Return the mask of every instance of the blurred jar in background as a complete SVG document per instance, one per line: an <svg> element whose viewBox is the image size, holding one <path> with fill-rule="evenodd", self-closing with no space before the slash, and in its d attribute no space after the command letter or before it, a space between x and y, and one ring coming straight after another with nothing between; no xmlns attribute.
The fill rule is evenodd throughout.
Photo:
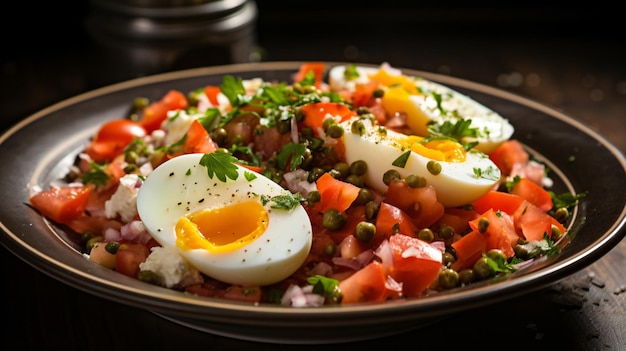
<svg viewBox="0 0 626 351"><path fill-rule="evenodd" d="M104 79L112 82L179 69L234 63L254 62L259 60L257 52L255 30L257 15L257 7L255 1L241 0L90 0L90 11L85 21L87 31L101 49L103 64L110 65L109 74Z"/></svg>

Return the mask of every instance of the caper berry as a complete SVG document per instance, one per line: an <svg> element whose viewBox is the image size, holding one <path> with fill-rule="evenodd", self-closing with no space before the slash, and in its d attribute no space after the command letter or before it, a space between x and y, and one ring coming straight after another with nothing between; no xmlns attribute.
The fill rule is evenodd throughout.
<svg viewBox="0 0 626 351"><path fill-rule="evenodd" d="M443 238L441 239L446 239L450 238L455 234L455 230L450 225L444 224L439 227L438 232L439 237Z"/></svg>
<svg viewBox="0 0 626 351"><path fill-rule="evenodd" d="M350 164L349 171L350 169L350 174L360 176L364 175L367 171L367 163L363 160L356 160Z"/></svg>
<svg viewBox="0 0 626 351"><path fill-rule="evenodd" d="M482 257L476 261L472 268L474 272L477 279L479 280L483 280L491 277L495 273L491 267L488 261L488 258L484 257Z"/></svg>
<svg viewBox="0 0 626 351"><path fill-rule="evenodd" d="M106 244L105 249L108 252L112 254L116 254L120 246L120 243L116 241L111 241Z"/></svg>
<svg viewBox="0 0 626 351"><path fill-rule="evenodd" d="M344 180L347 182L361 188L365 186L365 184L362 178L362 177L352 174L351 174Z"/></svg>
<svg viewBox="0 0 626 351"><path fill-rule="evenodd" d="M490 223L488 219L484 217L481 217L478 222L478 231L481 233L485 233L488 229Z"/></svg>
<svg viewBox="0 0 626 351"><path fill-rule="evenodd" d="M390 169L383 174L383 181L385 185L389 186L392 181L401 179L399 172L393 169Z"/></svg>
<svg viewBox="0 0 626 351"><path fill-rule="evenodd" d="M341 228L346 222L346 217L339 211L335 209L328 209L323 213L322 223L325 228L332 230L337 230Z"/></svg>
<svg viewBox="0 0 626 351"><path fill-rule="evenodd" d="M459 278L459 274L455 271L452 269L447 268L441 271L438 276L438 282L440 287L444 289L449 289L454 288L458 286Z"/></svg>
<svg viewBox="0 0 626 351"><path fill-rule="evenodd" d="M425 229L421 229L418 233L418 238L424 241L428 242L432 242L434 239L434 234L432 230L428 228L423 228Z"/></svg>
<svg viewBox="0 0 626 351"><path fill-rule="evenodd" d="M315 190L313 190L308 193L306 198L308 203L311 204L313 204L319 202L321 199L321 195L319 191Z"/></svg>
<svg viewBox="0 0 626 351"><path fill-rule="evenodd" d="M425 178L420 176L414 175L408 175L405 179L406 182L409 187L414 188L421 188L426 186L427 182Z"/></svg>
<svg viewBox="0 0 626 351"><path fill-rule="evenodd" d="M438 175L441 173L442 169L441 163L431 160L427 162L427 170L433 175Z"/></svg>
<svg viewBox="0 0 626 351"><path fill-rule="evenodd" d="M368 202L373 200L374 198L373 194L372 193L369 189L365 188L361 188L356 199L354 201L356 204L363 205L367 204Z"/></svg>
<svg viewBox="0 0 626 351"><path fill-rule="evenodd" d="M374 236L376 232L376 226L372 223L366 221L362 221L357 224L355 233L355 237L359 240L363 242L369 242Z"/></svg>
<svg viewBox="0 0 626 351"><path fill-rule="evenodd" d="M459 273L459 279L460 283L465 284L469 284L475 281L476 278L473 269L469 268L465 269L462 269Z"/></svg>

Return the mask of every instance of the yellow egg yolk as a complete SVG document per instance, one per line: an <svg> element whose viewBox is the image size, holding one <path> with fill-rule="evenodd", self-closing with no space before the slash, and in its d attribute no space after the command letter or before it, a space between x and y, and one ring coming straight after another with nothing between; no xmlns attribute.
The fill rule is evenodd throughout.
<svg viewBox="0 0 626 351"><path fill-rule="evenodd" d="M201 210L180 218L175 227L177 246L183 250L204 249L213 253L223 253L232 251L251 243L262 235L267 228L269 220L268 211L257 201L247 201L228 206Z"/></svg>
<svg viewBox="0 0 626 351"><path fill-rule="evenodd" d="M401 88L409 94L420 94L417 88L413 79L407 76L403 75L393 75L386 71L381 69L376 72L376 73L369 76L370 80L377 81L382 85L388 87L396 87Z"/></svg>
<svg viewBox="0 0 626 351"><path fill-rule="evenodd" d="M422 137L416 136L408 136L405 138L399 138L395 140L402 148L406 148L427 158L438 161L447 162L464 162L466 158L466 152L461 144L455 141L447 139L437 139L424 142Z"/></svg>

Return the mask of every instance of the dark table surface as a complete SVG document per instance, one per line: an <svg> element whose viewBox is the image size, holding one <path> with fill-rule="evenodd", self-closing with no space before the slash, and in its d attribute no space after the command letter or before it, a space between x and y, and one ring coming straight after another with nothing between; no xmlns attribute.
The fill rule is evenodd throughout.
<svg viewBox="0 0 626 351"><path fill-rule="evenodd" d="M295 5L289 8L259 3L253 60L272 61L302 61L317 60L373 63L388 62L395 66L446 74L510 91L546 104L577 118L602 134L622 152L626 152L626 32L615 9L594 10L535 8L452 8L397 5L380 8L337 8L323 1L314 6ZM147 311L114 302L68 286L34 269L1 246L0 258L3 269L3 324L0 341L3 349L127 350L176 348L281 350L345 349L367 346L376 348L398 343L428 349L469 345L502 349L626 350L626 240L623 241L590 266L547 288L475 311L454 315L432 325L399 335L368 341L337 345L278 345L237 340L205 333L176 324ZM83 1L68 2L74 12L56 9L48 2L3 13L18 21L2 20L3 32L8 34L0 59L0 114L3 130L25 117L49 105L86 91L153 72L118 70L101 53L101 46L84 29L84 19L91 9ZM168 71L231 62L232 58L197 53L176 60L158 71Z"/></svg>

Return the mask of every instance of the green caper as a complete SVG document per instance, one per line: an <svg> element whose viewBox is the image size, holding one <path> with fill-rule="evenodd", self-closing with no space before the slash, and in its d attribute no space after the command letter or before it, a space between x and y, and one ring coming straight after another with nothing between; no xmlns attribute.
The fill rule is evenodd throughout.
<svg viewBox="0 0 626 351"><path fill-rule="evenodd" d="M303 109L299 108L295 111L294 115L296 119L297 122L301 122L305 120L306 116L306 114L301 110ZM311 128L306 127L309 129ZM302 130L301 131L302 133Z"/></svg>
<svg viewBox="0 0 626 351"><path fill-rule="evenodd" d="M555 219L562 223L563 222L569 218L569 211L567 208L561 207L556 210L554 214Z"/></svg>
<svg viewBox="0 0 626 351"><path fill-rule="evenodd" d="M112 254L116 254L120 246L120 243L116 241L111 241L106 244L105 249L108 252Z"/></svg>
<svg viewBox="0 0 626 351"><path fill-rule="evenodd" d="M436 161L430 160L427 164L427 170L433 175L438 175L441 173L442 169L442 167L440 163Z"/></svg>
<svg viewBox="0 0 626 351"><path fill-rule="evenodd" d="M421 229L418 233L418 238L424 241L428 242L432 242L434 239L434 234L432 230L428 228L423 228L425 229Z"/></svg>
<svg viewBox="0 0 626 351"><path fill-rule="evenodd" d="M557 240L561 238L563 234L560 228L555 225L552 225L551 228L551 239L553 240Z"/></svg>
<svg viewBox="0 0 626 351"><path fill-rule="evenodd" d="M148 106L150 104L150 100L148 98L142 97L136 97L133 101L133 103L132 108L136 110L141 110Z"/></svg>
<svg viewBox="0 0 626 351"><path fill-rule="evenodd" d="M501 263L503 263L507 261L507 257L501 249L490 249L486 254L487 256L496 262Z"/></svg>
<svg viewBox="0 0 626 351"><path fill-rule="evenodd" d="M438 232L439 237L440 237L443 239L448 239L452 237L455 233L455 230L450 225L444 224L439 227Z"/></svg>
<svg viewBox="0 0 626 351"><path fill-rule="evenodd" d="M96 243L101 242L104 240L102 236L96 236L89 239L86 244L86 248L87 252L90 252Z"/></svg>
<svg viewBox="0 0 626 351"><path fill-rule="evenodd" d="M291 121L289 120L280 120L276 122L276 127L278 131L280 134L284 134L290 132L291 130Z"/></svg>
<svg viewBox="0 0 626 351"><path fill-rule="evenodd" d="M333 169L328 170L327 173L333 177L333 178L337 179L341 179L341 173L337 170L333 168Z"/></svg>
<svg viewBox="0 0 626 351"><path fill-rule="evenodd" d="M452 269L446 268L448 269L444 269L439 273L438 278L438 282L440 287L444 289L449 289L457 287L459 282L459 275L457 272Z"/></svg>
<svg viewBox="0 0 626 351"><path fill-rule="evenodd" d="M523 260L530 258L531 254L531 250L529 250L528 246L524 244L519 244L514 247L515 256Z"/></svg>
<svg viewBox="0 0 626 351"><path fill-rule="evenodd" d="M340 176L341 179L345 179L350 173L350 167L347 163L343 162L338 162L332 167L339 172Z"/></svg>
<svg viewBox="0 0 626 351"><path fill-rule="evenodd" d="M307 180L309 183L313 183L320 177L325 173L324 169L323 169L319 167L313 167L309 173L308 174Z"/></svg>
<svg viewBox="0 0 626 351"><path fill-rule="evenodd" d="M356 160L350 164L349 171L350 169L350 174L360 176L364 175L367 171L367 163L363 160Z"/></svg>
<svg viewBox="0 0 626 351"><path fill-rule="evenodd" d="M232 140L231 139L231 144L234 145L242 145L244 138L241 134L237 134L239 135L234 136Z"/></svg>
<svg viewBox="0 0 626 351"><path fill-rule="evenodd" d="M332 118L326 118L323 122L322 126L323 130L327 132L330 127L338 124L337 121Z"/></svg>
<svg viewBox="0 0 626 351"><path fill-rule="evenodd" d="M345 181L358 187L364 187L365 185L363 178L359 176L352 174L351 174L346 177Z"/></svg>
<svg viewBox="0 0 626 351"><path fill-rule="evenodd" d="M328 256L334 256L336 249L337 248L335 243L330 243L325 246L324 247L324 254L326 254Z"/></svg>
<svg viewBox="0 0 626 351"><path fill-rule="evenodd" d="M346 218L343 213L335 209L329 209L324 212L322 220L323 226L328 229L333 230L337 230L341 228L346 222Z"/></svg>
<svg viewBox="0 0 626 351"><path fill-rule="evenodd" d="M384 90L382 89L375 89L373 92L373 96L376 98L382 98L384 95Z"/></svg>
<svg viewBox="0 0 626 351"><path fill-rule="evenodd" d="M442 264L443 262L444 266L449 267L456 261L456 259L452 253L448 252L444 252L442 256Z"/></svg>
<svg viewBox="0 0 626 351"><path fill-rule="evenodd" d="M361 136L365 134L366 129L362 121L356 120L358 121L354 121L351 125L351 133L354 134Z"/></svg>
<svg viewBox="0 0 626 351"><path fill-rule="evenodd" d="M308 193L306 199L309 204L313 204L319 202L321 199L321 195L319 191L317 190L313 190Z"/></svg>
<svg viewBox="0 0 626 351"><path fill-rule="evenodd" d="M304 128L300 129L300 133L302 136L303 137L307 139L315 137L314 136L314 132L312 128L310 127L302 127Z"/></svg>
<svg viewBox="0 0 626 351"><path fill-rule="evenodd" d="M478 280L483 280L489 278L494 275L495 272L493 270L490 265L488 261L488 258L484 257L482 257L476 261L472 268L474 272L477 279Z"/></svg>
<svg viewBox="0 0 626 351"><path fill-rule="evenodd" d="M142 281L155 285L160 285L162 280L161 276L156 273L156 272L148 270L140 270L138 274L137 278Z"/></svg>
<svg viewBox="0 0 626 351"><path fill-rule="evenodd" d="M328 136L335 139L338 138L342 137L345 131L344 130L341 126L337 124L334 124L330 126L326 132Z"/></svg>
<svg viewBox="0 0 626 351"><path fill-rule="evenodd" d="M370 109L368 107L364 106L360 106L356 109L356 113L359 115L361 115L365 114L370 113Z"/></svg>
<svg viewBox="0 0 626 351"><path fill-rule="evenodd" d="M408 175L405 179L406 182L409 187L414 188L421 188L426 186L427 182L425 178L420 176L414 175Z"/></svg>
<svg viewBox="0 0 626 351"><path fill-rule="evenodd" d="M373 238L376 232L376 227L373 223L365 221L362 221L357 224L355 233L355 237L359 240L363 242L370 242L372 238Z"/></svg>
<svg viewBox="0 0 626 351"><path fill-rule="evenodd" d="M81 235L81 244L86 245L89 240L93 237L93 233L89 231L87 231Z"/></svg>
<svg viewBox="0 0 626 351"><path fill-rule="evenodd" d="M367 204L368 202L373 200L374 198L373 194L372 193L369 189L365 188L361 188L356 199L354 201L356 204L363 205Z"/></svg>
<svg viewBox="0 0 626 351"><path fill-rule="evenodd" d="M478 222L478 230L480 233L484 233L487 231L490 224L489 220L487 218L483 217L481 217Z"/></svg>
<svg viewBox="0 0 626 351"><path fill-rule="evenodd" d="M370 201L366 203L365 208L365 214L367 219L371 220L375 218L378 212L380 205L374 201Z"/></svg>
<svg viewBox="0 0 626 351"><path fill-rule="evenodd" d="M383 174L383 180L384 184L388 186L392 181L401 179L399 172L393 169L390 169Z"/></svg>
<svg viewBox="0 0 626 351"><path fill-rule="evenodd" d="M469 268L465 269L462 269L459 273L459 279L460 283L465 284L469 284L475 281L476 278L473 269Z"/></svg>

